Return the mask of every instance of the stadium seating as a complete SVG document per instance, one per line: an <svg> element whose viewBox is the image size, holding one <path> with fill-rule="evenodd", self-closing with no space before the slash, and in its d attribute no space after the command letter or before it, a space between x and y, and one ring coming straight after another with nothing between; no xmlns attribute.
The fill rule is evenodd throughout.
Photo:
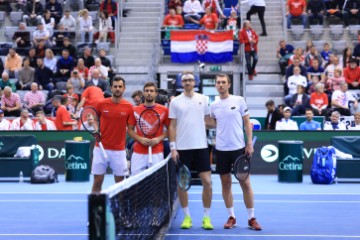
<svg viewBox="0 0 360 240"><path fill-rule="evenodd" d="M310 27L310 31L311 35L314 40L319 40L323 34L324 33L324 29L322 25L311 25Z"/></svg>

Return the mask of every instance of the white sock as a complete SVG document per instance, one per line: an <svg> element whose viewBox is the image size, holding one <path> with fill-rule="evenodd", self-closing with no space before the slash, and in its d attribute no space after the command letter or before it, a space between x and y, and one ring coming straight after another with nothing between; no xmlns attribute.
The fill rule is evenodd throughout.
<svg viewBox="0 0 360 240"><path fill-rule="evenodd" d="M203 209L204 217L209 217L210 209L211 208L205 208Z"/></svg>
<svg viewBox="0 0 360 240"><path fill-rule="evenodd" d="M247 208L248 216L249 221L250 219L254 218L254 208Z"/></svg>
<svg viewBox="0 0 360 240"><path fill-rule="evenodd" d="M185 216L189 216L190 217L189 207L188 209L188 207L184 207L183 210Z"/></svg>
<svg viewBox="0 0 360 240"><path fill-rule="evenodd" d="M235 207L230 207L232 208L227 208L227 210L229 214L230 217L234 217L235 219L234 208Z"/></svg>

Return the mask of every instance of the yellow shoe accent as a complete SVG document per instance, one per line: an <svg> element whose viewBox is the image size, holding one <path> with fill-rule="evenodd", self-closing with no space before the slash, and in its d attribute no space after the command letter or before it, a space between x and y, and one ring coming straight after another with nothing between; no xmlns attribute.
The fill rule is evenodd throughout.
<svg viewBox="0 0 360 240"><path fill-rule="evenodd" d="M203 220L202 227L206 230L213 230L214 227L213 226L211 223L211 221L210 217L204 217Z"/></svg>
<svg viewBox="0 0 360 240"><path fill-rule="evenodd" d="M185 216L185 217L181 225L181 229L190 229L192 226L192 220L190 216Z"/></svg>

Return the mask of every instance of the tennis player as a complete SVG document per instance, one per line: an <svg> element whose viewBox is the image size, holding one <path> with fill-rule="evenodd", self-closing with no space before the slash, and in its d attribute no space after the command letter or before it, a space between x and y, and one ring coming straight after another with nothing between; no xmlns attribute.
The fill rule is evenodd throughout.
<svg viewBox="0 0 360 240"><path fill-rule="evenodd" d="M212 197L211 172L206 133L205 121L210 121L209 110L207 100L204 95L194 92L195 82L194 74L186 72L182 75L181 79L184 92L171 100L169 112L170 123L169 132L170 146L172 159L175 161L179 158L189 169L193 164L199 173L203 187L202 197L204 210L204 215L202 223L202 227L207 230L212 230L213 226L209 215ZM188 229L192 227L192 221L188 205L188 192L179 189L179 196L181 205L185 216L181 226L182 229Z"/></svg>
<svg viewBox="0 0 360 240"><path fill-rule="evenodd" d="M222 186L222 193L225 204L229 214L229 217L227 221L224 225L224 229L230 229L236 226L236 219L234 211L232 189L231 191L232 181L231 172L232 166L237 158L241 155L245 153L251 156L254 151L252 144L252 127L250 121L250 117L246 102L243 97L231 95L229 91L231 85L229 77L225 74L216 75L216 81L215 86L221 99L215 101L210 105L211 117L213 119L212 126L216 126L216 157L217 161L216 165L217 171L220 175ZM254 198L249 176L244 182L239 182L243 192L243 196L248 215L248 228L255 230L262 230L261 226L258 224L254 215ZM245 128L247 139L247 143L245 144L243 128Z"/></svg>
<svg viewBox="0 0 360 240"><path fill-rule="evenodd" d="M153 82L149 82L144 85L143 90L143 94L145 102L134 108L134 117L130 121L128 131L129 136L135 140L133 148L133 153L131 159L131 175L135 175L141 172L164 159L163 150L163 146L162 141L167 135L167 131L164 131L164 127L165 125L167 130L169 126L168 110L165 106L155 103L158 91L157 86ZM148 108L151 108L159 114L160 126L154 137L150 138L145 137L140 128L138 124L141 113ZM148 148L150 145L152 148L152 162L150 165L149 161Z"/></svg>
<svg viewBox="0 0 360 240"><path fill-rule="evenodd" d="M92 173L94 176L94 181L92 189L92 192L100 192L106 171L106 170L109 165L112 170L114 175L115 182L121 182L128 173L125 148L126 136L126 129L129 123L130 118L133 113L133 105L122 97L125 90L125 80L119 76L115 76L111 84L112 97L101 100L97 103L96 109L99 115L100 123L101 141L108 157L105 159L97 142L93 151Z"/></svg>

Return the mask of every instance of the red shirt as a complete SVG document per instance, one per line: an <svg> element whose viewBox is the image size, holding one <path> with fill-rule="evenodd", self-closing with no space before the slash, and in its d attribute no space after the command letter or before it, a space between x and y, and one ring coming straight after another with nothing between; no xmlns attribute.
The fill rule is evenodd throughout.
<svg viewBox="0 0 360 240"><path fill-rule="evenodd" d="M252 29L248 29L242 28L239 34L239 40L241 44L244 44L245 48L245 52L248 52L253 51L257 52L257 45L259 38L255 31ZM255 40L255 44L250 42L250 37L251 35L251 39Z"/></svg>
<svg viewBox="0 0 360 240"><path fill-rule="evenodd" d="M127 125L130 121L130 119L133 115L133 107L131 103L124 99L121 100L120 103L113 103L110 97L99 101L96 108L100 116L100 123L101 141L105 149L110 150L125 150ZM98 143L95 144L98 146Z"/></svg>
<svg viewBox="0 0 360 240"><path fill-rule="evenodd" d="M303 15L302 14L306 8L306 1L304 0L288 0L288 4L289 13L294 16L297 17L301 15Z"/></svg>
<svg viewBox="0 0 360 240"><path fill-rule="evenodd" d="M104 95L102 89L96 86L90 86L86 88L82 94L82 98L85 97L86 99L86 100L83 106L84 108L88 106L90 106L95 107L98 101L104 99Z"/></svg>
<svg viewBox="0 0 360 240"><path fill-rule="evenodd" d="M181 28L184 24L184 22L182 16L180 15L171 16L169 13L164 19L163 26L181 26Z"/></svg>
<svg viewBox="0 0 360 240"><path fill-rule="evenodd" d="M318 106L316 107L320 108L325 105L328 105L328 98L327 94L323 93L320 94L316 92L315 92L311 94L310 100L310 104L313 105Z"/></svg>
<svg viewBox="0 0 360 240"><path fill-rule="evenodd" d="M160 126L158 130L153 138L158 137L158 136L162 135L164 129L164 125L168 128L169 125L168 110L165 106L158 104L156 104L152 109L156 111L159 115L160 121ZM147 109L143 104L140 105L134 108L134 112L133 113L134 117L130 119L130 123L128 123L132 126L136 126L136 132L139 136L144 137L144 135L140 128L139 129L138 123L140 116L143 111ZM134 144L134 152L141 154L148 154L148 146L145 146L136 141ZM161 141L160 143L153 147L152 148L152 152L155 153L159 153L163 152L163 145Z"/></svg>
<svg viewBox="0 0 360 240"><path fill-rule="evenodd" d="M210 14L212 15L205 14L201 20L200 19L200 24L205 26L205 29L214 30L215 30L216 25L218 22L218 18L216 14L212 13Z"/></svg>
<svg viewBox="0 0 360 240"><path fill-rule="evenodd" d="M41 129L42 131L46 131L47 129L47 125L45 124L41 124Z"/></svg>
<svg viewBox="0 0 360 240"><path fill-rule="evenodd" d="M359 82L360 84L360 67L356 67L355 69L351 69L349 66L345 68L343 74L347 83L350 84L354 82Z"/></svg>
<svg viewBox="0 0 360 240"><path fill-rule="evenodd" d="M56 114L55 123L57 131L58 130L73 130L73 129L72 125L64 125L63 122L70 122L72 121L70 115L65 106L62 105L57 109Z"/></svg>

